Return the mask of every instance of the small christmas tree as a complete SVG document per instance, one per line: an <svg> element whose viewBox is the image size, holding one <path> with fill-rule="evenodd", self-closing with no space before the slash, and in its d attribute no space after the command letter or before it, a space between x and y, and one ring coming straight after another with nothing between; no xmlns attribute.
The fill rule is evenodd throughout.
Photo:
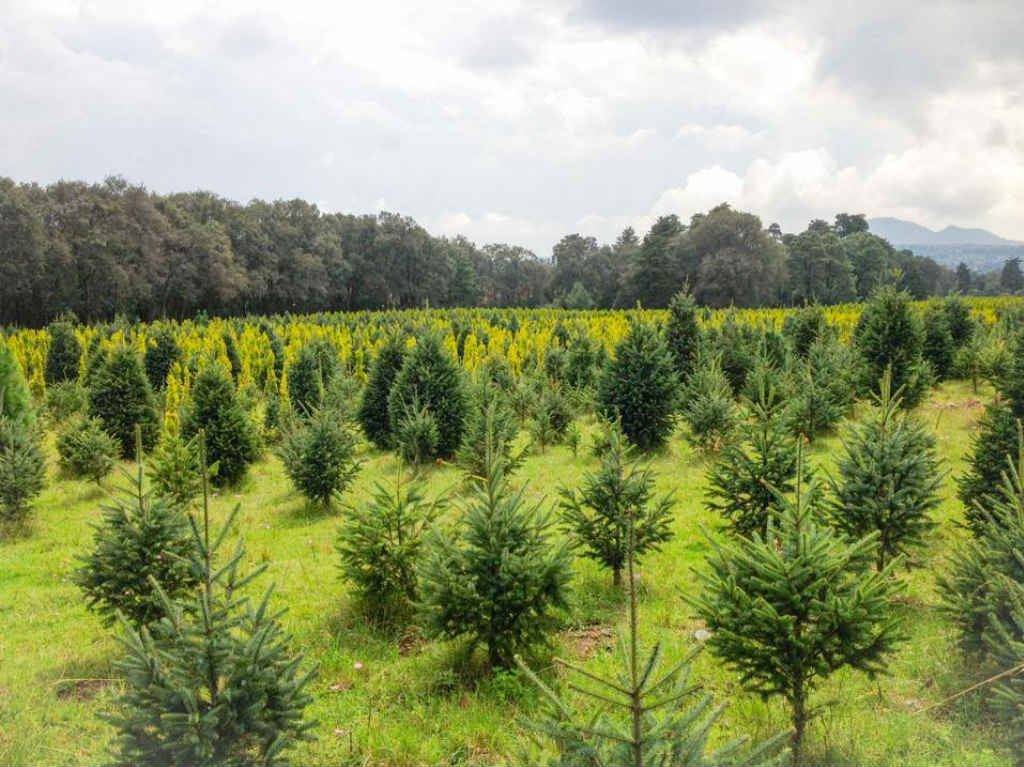
<svg viewBox="0 0 1024 767"><path fill-rule="evenodd" d="M708 358L702 356L691 376L684 391L681 416L688 426L687 440L700 449L717 450L732 439L738 423L738 412L728 381L722 370L717 356Z"/></svg>
<svg viewBox="0 0 1024 767"><path fill-rule="evenodd" d="M324 375L321 366L321 359L313 343L302 347L297 358L287 368L288 384L288 395L293 410L303 418L320 408L323 404L325 392Z"/></svg>
<svg viewBox="0 0 1024 767"><path fill-rule="evenodd" d="M209 363L199 374L194 382L189 405L185 411L181 426L181 435L186 440L194 439L201 431L205 434L205 448L209 462L217 466L213 480L216 485L234 485L241 481L250 466L259 455L259 444L256 430L239 400L229 375L219 364Z"/></svg>
<svg viewBox="0 0 1024 767"><path fill-rule="evenodd" d="M570 535L583 550L584 555L612 570L614 586L621 585L621 575L629 553L629 528L633 526L633 554L638 558L649 551L657 551L672 535L671 525L674 501L670 493L653 502L654 477L650 469L642 469L631 460L630 450L617 428L610 428L608 449L603 453L601 469L597 474L587 472L582 479L580 493L572 488L562 488L560 492L564 523Z"/></svg>
<svg viewBox="0 0 1024 767"><path fill-rule="evenodd" d="M357 414L357 418L367 438L382 450L394 447L394 427L390 419L389 406L389 397L392 386L404 362L405 346L399 337L390 337L381 347L373 363L370 374Z"/></svg>
<svg viewBox="0 0 1024 767"><path fill-rule="evenodd" d="M200 440L198 435L189 440L185 440L176 432L165 432L150 459L149 468L149 475L155 495L166 497L175 505L186 508L200 495L202 487L202 471L200 448ZM215 476L217 467L210 467L211 476Z"/></svg>
<svg viewBox="0 0 1024 767"><path fill-rule="evenodd" d="M958 293L947 295L942 304L953 340L955 348L959 349L975 335L976 324L971 316L970 307Z"/></svg>
<svg viewBox="0 0 1024 767"><path fill-rule="evenodd" d="M742 737L723 743L715 752L708 753L709 733L723 712L723 707L714 708L710 696L698 694L699 686L689 682L692 654L663 674L657 674L662 656L660 642L655 645L645 661L640 664L639 617L635 570L636 529L633 523L633 507L627 516L626 549L628 612L628 633L625 639L624 668L616 678L610 679L596 675L564 660L556 659L556 664L587 682L585 688L570 683L570 688L619 715L598 715L582 723L569 704L542 681L520 658L516 659L520 668L543 692L548 704L542 719L523 723L536 734L541 745L553 744L556 752L552 765L584 765L591 767L610 765L669 765L680 767L728 764L777 764L780 760L780 736L753 747L746 747ZM540 763L532 754L527 763Z"/></svg>
<svg viewBox="0 0 1024 767"><path fill-rule="evenodd" d="M876 291L865 305L855 330L853 342L864 363L864 388L878 393L877 385L888 368L894 390L902 390L901 402L904 407L912 408L922 401L932 383L932 371L923 356L924 329L920 319L914 314L910 295L890 287L883 287Z"/></svg>
<svg viewBox="0 0 1024 767"><path fill-rule="evenodd" d="M82 354L82 347L75 334L73 323L65 320L52 323L47 329L47 334L49 338L49 345L47 349L44 378L48 385L77 380L79 373L79 364Z"/></svg>
<svg viewBox="0 0 1024 767"><path fill-rule="evenodd" d="M806 358L813 344L823 339L829 338L834 334L822 307L816 303L796 310L786 315L783 325L783 334L789 340L793 350L799 358Z"/></svg>
<svg viewBox="0 0 1024 767"><path fill-rule="evenodd" d="M410 613L419 596L417 569L421 559L425 534L444 507L444 498L426 501L424 484L421 480L405 481L403 465L399 463L393 485L376 484L370 502L351 509L339 531L337 549L341 559L342 576L352 583L364 605L373 617L388 622L405 617Z"/></svg>
<svg viewBox="0 0 1024 767"><path fill-rule="evenodd" d="M523 490L513 490L508 482L504 459L496 448L493 435L488 435L484 476L473 478L474 490L452 535L435 534L429 538L428 552L419 573L422 598L420 603L425 627L431 635L449 638L468 637L473 645L485 644L491 667L507 667L513 664L515 654L545 640L556 624L556 612L566 607L571 571L571 558L568 548L551 541L551 519L536 506L527 505Z"/></svg>
<svg viewBox="0 0 1024 767"><path fill-rule="evenodd" d="M858 380L857 361L850 349L830 337L826 337L812 343L804 359L796 361L791 373L790 389L793 393L787 404L786 422L792 435L812 441L818 436L832 429L852 408Z"/></svg>
<svg viewBox="0 0 1024 767"><path fill-rule="evenodd" d="M89 608L99 614L107 626L113 624L119 614L137 629L166 615L165 599L177 600L189 594L198 581L188 559L192 546L188 520L182 508L166 496L153 497L146 489L140 438L138 444L137 473L124 472L129 484L119 489L111 503L102 507L102 521L94 526L94 547L75 572L74 580L86 597Z"/></svg>
<svg viewBox="0 0 1024 767"><path fill-rule="evenodd" d="M709 570L697 575L704 588L699 598L685 597L710 630L709 650L739 672L743 686L765 697L782 696L791 708L793 764L802 764L805 728L812 715L811 696L818 683L846 665L873 675L886 671L885 657L902 637L889 602L900 589L889 569L870 571L877 554L877 532L854 542L843 541L831 530L816 523L799 475L793 500L780 496L781 511L764 536L737 538L727 543L711 542L715 550L708 562Z"/></svg>
<svg viewBox="0 0 1024 767"><path fill-rule="evenodd" d="M16 420L4 415L4 392L0 390L0 521L16 525L22 523L28 515L32 500L44 489L46 469L41 437L35 427L22 420Z"/></svg>
<svg viewBox="0 0 1024 767"><path fill-rule="evenodd" d="M296 488L308 499L324 508L330 508L333 499L348 488L358 474L361 463L355 458L356 445L354 436L333 411L322 409L311 414L307 420L298 423L286 433L278 452L286 473Z"/></svg>
<svg viewBox="0 0 1024 767"><path fill-rule="evenodd" d="M0 416L25 425L33 423L35 419L35 412L30 391L20 367L2 337L0 337Z"/></svg>
<svg viewBox="0 0 1024 767"><path fill-rule="evenodd" d="M423 408L432 416L436 424L438 435L436 447L431 457L451 458L460 445L464 432L468 406L461 369L442 347L440 340L436 335L428 334L419 339L415 348L408 354L389 394L389 416L392 423L397 423L408 413Z"/></svg>
<svg viewBox="0 0 1024 767"><path fill-rule="evenodd" d="M957 347L949 323L949 316L942 304L935 303L930 306L924 316L924 338L922 346L923 356L929 363L937 379L941 381L949 377L952 371L955 351Z"/></svg>
<svg viewBox="0 0 1024 767"><path fill-rule="evenodd" d="M119 447L116 441L103 430L101 422L95 418L79 418L72 421L58 433L56 445L59 458L58 464L62 474L71 478L87 478L98 484L110 473L119 454Z"/></svg>
<svg viewBox="0 0 1024 767"><path fill-rule="evenodd" d="M161 603L163 618L137 630L124 621L122 642L126 655L117 665L127 684L115 710L104 717L119 731L116 753L119 762L128 764L197 765L285 764L287 750L298 741L311 739L311 722L304 720L304 708L312 701L305 689L313 673L300 675L301 656L293 656L278 621L281 612L270 611L271 588L255 607L242 592L265 569L265 565L245 575L240 568L246 552L241 542L223 562L217 559L237 516L237 506L221 530L211 532L206 487L204 481L202 516L198 522L190 516L192 538L187 566L199 583L188 598L176 603L155 579L150 579Z"/></svg>
<svg viewBox="0 0 1024 767"><path fill-rule="evenodd" d="M101 421L104 430L117 441L122 458L131 458L135 452L135 428L139 426L144 450L151 449L159 436L159 423L154 395L138 355L130 348L122 347L111 352L103 365L94 373L89 388L89 414Z"/></svg>
<svg viewBox="0 0 1024 767"><path fill-rule="evenodd" d="M778 510L778 493L791 493L797 473L798 446L785 427L781 409L771 410L775 399L771 389L763 385L757 399L750 403L751 416L741 428L744 440L726 446L708 471L708 507L722 515L736 534L749 537L754 534L766 535L771 516Z"/></svg>
<svg viewBox="0 0 1024 767"><path fill-rule="evenodd" d="M160 324L148 338L144 359L144 364L148 380L155 391L163 391L167 385L167 379L174 364L180 356L180 350L172 327Z"/></svg>
<svg viewBox="0 0 1024 767"><path fill-rule="evenodd" d="M616 349L614 358L604 370L598 393L598 407L604 416L618 421L625 436L638 448L645 451L661 447L671 437L679 393L679 383L673 358L657 330L640 322L634 322L626 336Z"/></svg>
<svg viewBox="0 0 1024 767"><path fill-rule="evenodd" d="M679 382L685 383L694 367L701 342L701 332L697 317L697 305L688 287L685 288L674 296L668 307L669 317L665 329L666 344L672 357Z"/></svg>
<svg viewBox="0 0 1024 767"><path fill-rule="evenodd" d="M863 423L850 425L842 438L844 452L838 463L838 479L832 481L833 500L826 509L830 523L851 539L859 539L871 532L878 533L877 564L879 571L896 556L923 545L925 535L936 526L929 514L939 503L943 478L935 450L934 439L918 420L900 411L900 394L891 390L891 380L887 370L881 383L877 405Z"/></svg>
<svg viewBox="0 0 1024 767"><path fill-rule="evenodd" d="M521 466L526 456L526 450L514 451L514 443L519 431L518 423L505 394L497 387L487 383L477 383L472 388L470 399L470 408L463 442L456 455L457 463L468 476L482 476L486 469L486 450L488 429L492 433L495 447L502 455L506 462L506 470L510 475Z"/></svg>

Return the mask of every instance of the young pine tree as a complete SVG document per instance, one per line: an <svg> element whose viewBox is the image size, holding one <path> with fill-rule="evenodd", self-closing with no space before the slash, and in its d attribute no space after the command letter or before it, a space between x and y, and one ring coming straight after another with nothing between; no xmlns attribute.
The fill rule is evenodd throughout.
<svg viewBox="0 0 1024 767"><path fill-rule="evenodd" d="M0 390L0 522L16 525L22 523L30 512L32 500L41 493L45 485L46 468L41 436L35 427L24 420L16 420L4 414L3 403L4 393Z"/></svg>
<svg viewBox="0 0 1024 767"><path fill-rule="evenodd" d="M673 360L678 379L683 384L687 381L696 361L701 341L701 332L697 317L697 305L689 289L686 287L674 296L668 307L669 316L665 329L665 341Z"/></svg>
<svg viewBox="0 0 1024 767"><path fill-rule="evenodd" d="M423 409L431 415L437 427L437 443L430 458L451 458L462 442L468 407L461 369L444 349L437 335L429 334L420 338L415 348L408 353L389 395L389 416L392 423L398 423L408 413Z"/></svg>
<svg viewBox="0 0 1024 767"><path fill-rule="evenodd" d="M742 441L727 445L708 470L707 506L721 515L737 535L749 537L755 534L765 536L771 519L779 507L779 493L792 493L798 471L797 458L800 451L785 427L781 407L772 408L774 393L763 385L757 398L750 403L750 417L741 428Z"/></svg>
<svg viewBox="0 0 1024 767"><path fill-rule="evenodd" d="M101 423L97 418L82 418L72 421L58 433L56 444L59 468L64 476L77 479L84 478L89 479L98 484L110 473L119 455L119 447L116 441L103 430Z"/></svg>
<svg viewBox="0 0 1024 767"><path fill-rule="evenodd" d="M523 722L543 746L552 745L556 753L549 764L599 767L606 765L660 765L676 767L706 767L724 764L779 764L782 735L749 748L742 738L733 738L709 753L709 734L723 712L723 707L714 708L710 696L698 693L701 686L689 683L691 655L662 674L658 673L662 656L660 641L654 646L644 662L640 663L639 616L635 572L635 532L631 513L627 520L626 548L628 633L624 639L623 669L613 678L604 678L558 658L555 663L587 684L568 686L607 711L584 722L564 699L543 683L519 657L515 658L521 670L538 686L548 703L541 719ZM539 764L534 754L526 763Z"/></svg>
<svg viewBox="0 0 1024 767"><path fill-rule="evenodd" d="M1005 722L1011 751L1015 764L1024 764L1024 586L1018 581L1010 581L1006 585L1006 596L1009 607L1010 621L993 623L993 635L989 643L990 649L1002 673L995 687L994 706L997 715Z"/></svg>
<svg viewBox="0 0 1024 767"><path fill-rule="evenodd" d="M324 372L321 365L321 357L313 343L301 347L298 357L287 367L288 385L288 395L292 409L301 417L305 417L322 407L325 393Z"/></svg>
<svg viewBox="0 0 1024 767"><path fill-rule="evenodd" d="M492 428L495 449L502 455L506 463L506 470L510 475L521 466L526 456L526 450L514 451L514 442L518 435L518 422L505 394L496 386L486 383L477 383L471 388L470 405L463 442L456 454L457 463L468 476L482 476L486 469L487 431Z"/></svg>
<svg viewBox="0 0 1024 767"><path fill-rule="evenodd" d="M333 500L347 489L358 474L361 463L355 458L356 444L354 435L332 410L322 409L310 414L307 420L299 422L285 434L278 451L286 473L293 484L308 500L326 509L330 508Z"/></svg>
<svg viewBox="0 0 1024 767"><path fill-rule="evenodd" d="M249 467L259 456L258 433L241 404L229 375L219 364L210 363L199 373L193 385L189 404L185 411L181 426L181 436L186 440L194 439L202 430L208 462L217 466L213 481L217 485L235 485L243 479Z"/></svg>
<svg viewBox="0 0 1024 767"><path fill-rule="evenodd" d="M140 443L138 449L136 474L124 471L129 484L120 488L110 504L102 506L102 520L94 526L93 550L82 558L73 578L85 596L89 608L99 614L106 625L112 625L119 616L138 629L166 615L165 599L176 600L187 596L197 583L197 576L188 560L192 544L187 516L181 507L166 496L154 496L145 489L145 477Z"/></svg>
<svg viewBox="0 0 1024 767"><path fill-rule="evenodd" d="M560 492L563 523L575 543L583 549L583 555L612 570L614 585L620 586L622 572L627 563L630 549L630 528L632 524L632 548L634 557L638 558L649 551L656 551L672 537L671 523L674 500L670 494L655 500L653 494L655 479L650 469L641 469L631 458L631 450L617 429L610 428L608 449L603 453L601 469L597 474L587 472L580 483L581 489L563 487Z"/></svg>
<svg viewBox="0 0 1024 767"><path fill-rule="evenodd" d="M889 569L873 572L870 567L877 555L877 532L854 542L843 541L832 530L817 523L798 475L794 500L780 497L781 510L764 537L759 534L722 543L711 540L714 552L708 561L709 570L697 575L704 588L699 598L685 597L712 633L707 644L711 652L740 674L742 685L766 698L780 695L787 703L791 712L793 764L802 764L805 729L813 713L810 700L816 686L837 670L848 666L874 675L886 670L886 656L902 637L889 601L900 590Z"/></svg>
<svg viewBox="0 0 1024 767"><path fill-rule="evenodd" d="M895 557L922 546L926 535L936 526L929 513L939 504L943 479L935 449L934 439L917 419L901 411L900 392L893 393L888 371L883 377L876 406L862 423L850 425L842 438L843 452L838 461L838 478L831 483L834 498L827 508L829 522L850 539L856 540L872 532L877 533L877 568L881 570Z"/></svg>
<svg viewBox="0 0 1024 767"><path fill-rule="evenodd" d="M472 480L475 486L454 532L449 535L433 534L429 539L426 557L419 572L422 615L428 634L448 638L468 637L472 645L486 645L490 667L508 667L513 664L515 654L545 640L557 623L556 613L566 607L571 576L571 556L567 547L552 541L550 518L536 505L527 505L523 489L513 490L509 485L504 459L496 448L493 434L488 435L485 474Z"/></svg>
<svg viewBox="0 0 1024 767"><path fill-rule="evenodd" d="M1 336L0 339L0 417L5 417L20 424L29 425L35 421L35 413L30 390L18 363Z"/></svg>
<svg viewBox="0 0 1024 767"><path fill-rule="evenodd" d="M286 764L288 749L300 740L309 740L312 723L304 719L304 708L312 701L305 689L313 673L300 675L301 656L293 656L278 620L282 612L270 610L271 588L255 606L244 593L247 586L265 570L265 565L243 575L244 546L240 541L233 552L221 560L220 551L235 523L237 506L221 530L211 530L205 481L201 520L189 517L191 536L187 565L198 584L178 602L154 579L150 580L161 603L162 618L138 629L123 623L125 657L117 665L127 684L115 710L104 717L117 731L116 757L120 763L180 766Z"/></svg>
<svg viewBox="0 0 1024 767"><path fill-rule="evenodd" d="M679 392L679 383L674 361L664 341L656 329L636 321L631 326L627 335L616 348L614 358L604 369L598 392L598 404L602 415L619 422L623 432L632 444L645 451L661 447L671 437Z"/></svg>
<svg viewBox="0 0 1024 767"><path fill-rule="evenodd" d="M388 338L380 349L373 363L357 414L357 418L367 438L382 450L394 447L394 426L391 421L389 410L389 397L392 386L403 364L405 355L405 346L401 338L396 336Z"/></svg>
<svg viewBox="0 0 1024 767"><path fill-rule="evenodd" d="M812 343L804 358L796 361L790 373L791 380L789 386L792 395L788 401L786 419L790 432L795 436L805 438L810 441L835 427L837 423L851 411L858 382L857 359L850 349L831 337L827 336Z"/></svg>
<svg viewBox="0 0 1024 767"><path fill-rule="evenodd" d="M75 334L73 324L65 319L53 323L46 329L49 337L44 376L47 385L77 380L79 373L79 364L82 353L82 347Z"/></svg>
<svg viewBox="0 0 1024 767"><path fill-rule="evenodd" d="M155 495L168 498L170 502L182 508L188 508L201 493L203 468L201 461L199 435L185 441L178 432L165 432L150 458L149 465L149 477ZM210 468L210 476L215 476L217 467Z"/></svg>
<svg viewBox="0 0 1024 767"><path fill-rule="evenodd" d="M377 482L370 502L351 509L339 531L337 548L343 578L353 584L362 603L373 618L389 622L408 617L419 597L417 570L421 560L425 535L445 506L443 497L427 502L423 481L415 479L408 481L404 478L404 467L399 462L394 483L389 487Z"/></svg>
<svg viewBox="0 0 1024 767"><path fill-rule="evenodd" d="M148 338L144 359L144 364L147 377L154 391L163 391L167 385L167 379L174 364L180 358L180 349L173 328L168 325L159 325Z"/></svg>
<svg viewBox="0 0 1024 767"><path fill-rule="evenodd" d="M708 358L701 356L686 386L683 397L682 417L688 427L687 439L696 447L707 450L717 450L732 439L738 422L738 412L729 383L722 370L718 356Z"/></svg>
<svg viewBox="0 0 1024 767"><path fill-rule="evenodd" d="M934 374L939 381L944 380L950 376L953 368L954 357L957 347L949 323L949 317L943 305L938 303L933 303L926 311L924 315L924 337L922 347L923 355L930 365Z"/></svg>
<svg viewBox="0 0 1024 767"><path fill-rule="evenodd" d="M889 286L877 290L865 305L854 332L853 344L859 353L864 364L864 388L879 394L878 385L887 369L891 370L891 382L894 390L902 390L901 404L908 409L914 407L922 401L932 383L932 371L923 356L924 329L921 320L914 314L910 295Z"/></svg>
<svg viewBox="0 0 1024 767"><path fill-rule="evenodd" d="M99 419L104 429L118 444L121 457L128 459L136 453L135 436L136 425L140 428L143 450L147 451L153 447L159 435L159 422L154 395L138 354L128 347L121 347L111 352L102 366L94 373L89 388L89 415Z"/></svg>

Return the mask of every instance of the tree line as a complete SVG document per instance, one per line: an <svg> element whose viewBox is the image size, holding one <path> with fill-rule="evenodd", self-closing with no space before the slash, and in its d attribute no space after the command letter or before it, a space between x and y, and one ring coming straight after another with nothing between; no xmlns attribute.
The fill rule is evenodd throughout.
<svg viewBox="0 0 1024 767"><path fill-rule="evenodd" d="M686 222L674 214L660 217L643 237L629 227L610 245L578 233L558 241L549 260L515 244L493 243L479 247L463 237L434 237L410 218L393 213L359 215L323 212L305 200L252 201L243 205L205 191L160 195L114 176L98 184L62 180L47 187L0 178L0 323L39 326L68 311L87 323L120 314L144 320L191 317L200 312L222 315L448 306L564 306L575 308L665 307L682 284L688 283L700 304L748 306L843 302L864 298L881 283L895 283L920 299L959 287L958 275L870 233L864 215L838 214L833 224L816 219L800 234L784 234L776 223L765 228L757 216L721 205Z"/></svg>

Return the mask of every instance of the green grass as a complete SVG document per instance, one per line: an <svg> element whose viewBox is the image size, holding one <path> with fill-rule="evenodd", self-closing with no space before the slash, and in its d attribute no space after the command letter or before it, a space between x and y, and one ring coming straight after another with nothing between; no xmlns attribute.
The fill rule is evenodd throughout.
<svg viewBox="0 0 1024 767"><path fill-rule="evenodd" d="M518 759L529 740L518 719L535 709L539 699L529 683L511 672L488 678L455 643L426 643L414 636L379 633L363 620L338 574L334 540L341 516L312 512L291 489L276 458L266 456L240 488L213 499L214 516L222 520L234 504L241 504L240 523L250 561L270 563L262 587L277 582L277 604L290 608L283 621L308 661L319 665L310 715L317 720L316 741L296 748L292 760L304 764L497 764ZM92 764L108 761L112 730L99 718L120 689L113 665L120 651L111 631L89 612L68 577L90 543L91 529L106 491L82 482L52 481L37 503L31 530L0 545L0 764ZM922 711L978 679L956 650L949 622L939 613L934 579L961 533L955 525L963 511L954 496L953 476L960 473L971 427L982 408L967 384L953 383L940 388L918 412L935 431L947 470L945 501L936 514L942 524L930 540L923 567L901 575L908 583L907 599L899 605L909 638L892 660L890 676L871 681L859 673L841 672L822 687L816 702L834 701L810 728L807 759L822 764L1009 764L998 724L986 717L983 698L975 694L932 711ZM663 550L646 558L640 567L642 638L647 643L662 639L668 662L693 650L696 624L680 597L695 584L691 568L700 567L708 548L700 530L716 522L703 508L704 461L677 435L667 450L652 460L660 488L677 492L675 538ZM554 651L583 660L589 669L609 671L617 665L616 635L624 625L622 598L611 586L611 576L588 561L577 560L573 607ZM704 652L694 662L694 676L727 710L715 735L716 742L741 734L762 738L786 728L784 707L742 692L733 674ZM570 484L595 463L586 450L594 424L583 421L584 443L576 459L562 446L531 456L515 481L529 483L529 493L552 501L560 482ZM374 481L389 481L395 468L393 456L369 450L362 473L345 501L365 500ZM435 493L458 486L459 475L452 467L431 469L430 486ZM814 443L812 461L827 471L839 442L833 437ZM546 675L554 674L543 656L537 661Z"/></svg>

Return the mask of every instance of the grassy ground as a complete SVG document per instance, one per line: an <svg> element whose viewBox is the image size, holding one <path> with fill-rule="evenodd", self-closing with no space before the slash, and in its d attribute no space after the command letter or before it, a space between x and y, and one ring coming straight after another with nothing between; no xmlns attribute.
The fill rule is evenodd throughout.
<svg viewBox="0 0 1024 767"><path fill-rule="evenodd" d="M297 647L321 668L313 689L317 740L294 751L293 761L304 764L495 764L517 759L528 740L517 718L536 708L539 699L530 684L516 674L481 675L455 644L424 643L411 633L400 636L377 633L361 618L338 575L334 541L340 517L311 512L289 486L275 457L267 457L255 467L243 488L214 499L214 514L220 519L237 503L250 560L271 563L262 585L277 582L277 603L289 606L285 621ZM112 730L99 719L120 688L113 667L119 647L68 580L78 557L90 545L90 526L107 491L85 483L53 481L40 499L29 535L0 543L0 764L91 764L107 761ZM963 511L954 497L953 476L960 472L972 425L982 406L967 384L951 383L936 391L919 413L935 431L947 469L945 500L937 514L942 523L925 554L925 567L904 574L909 592L900 606L909 638L892 661L891 676L872 681L857 673L839 673L822 688L816 702L834 702L809 730L808 759L820 764L1008 764L998 726L985 718L982 701L975 695L932 711L924 710L977 679L955 650L948 622L938 613L934 579L960 533L954 524ZM705 463L678 437L652 462L661 486L677 493L675 540L641 564L642 634L646 642L662 639L669 661L693 649L695 623L679 596L694 585L691 569L700 566L708 549L700 530L716 521L702 507ZM621 595L611 588L610 574L583 560L577 562L574 603L555 652L583 660L589 668L608 670L617 664L617 633L625 623ZM742 733L761 738L785 728L786 713L778 702L765 703L741 691L735 676L704 652L695 661L694 678L728 707L714 738L721 741ZM595 462L583 448L576 459L564 447L531 457L517 476L535 496L552 499L560 482L571 484ZM395 464L391 455L368 451L363 471L346 501L365 499L373 482L391 479ZM439 492L458 483L456 470L446 467L431 470L430 487ZM811 460L827 468L839 441L830 437L815 444Z"/></svg>

